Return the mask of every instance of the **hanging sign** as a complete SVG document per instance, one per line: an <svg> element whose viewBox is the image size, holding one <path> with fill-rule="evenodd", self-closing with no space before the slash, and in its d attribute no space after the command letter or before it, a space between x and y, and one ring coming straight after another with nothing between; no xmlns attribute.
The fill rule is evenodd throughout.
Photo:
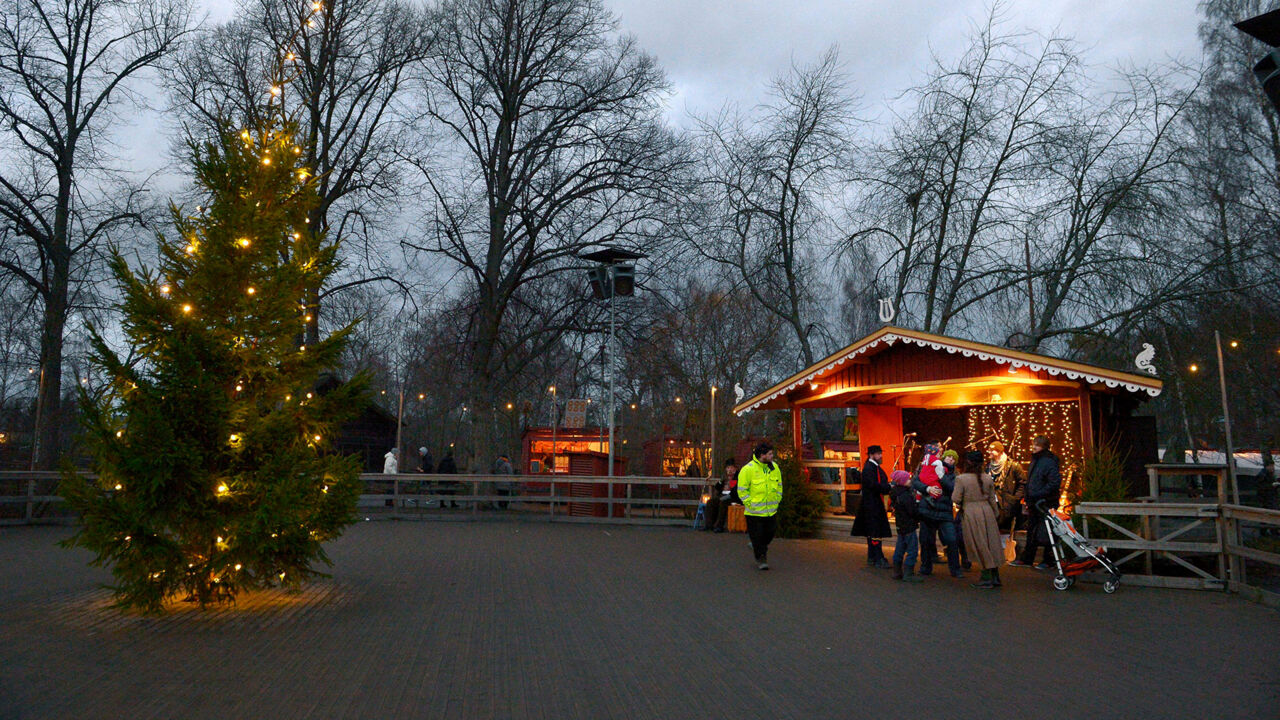
<svg viewBox="0 0 1280 720"><path fill-rule="evenodd" d="M579 429L585 427L588 402L586 399L571 399L566 402L566 406L564 418L564 427L568 428Z"/></svg>

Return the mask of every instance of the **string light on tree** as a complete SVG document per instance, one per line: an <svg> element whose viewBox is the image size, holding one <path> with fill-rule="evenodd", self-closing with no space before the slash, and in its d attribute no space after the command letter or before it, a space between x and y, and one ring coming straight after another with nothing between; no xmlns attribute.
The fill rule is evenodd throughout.
<svg viewBox="0 0 1280 720"><path fill-rule="evenodd" d="M84 520L72 542L96 552L116 577L117 600L123 605L158 611L171 598L189 596L204 604L230 598L243 589L300 582L315 574L310 565L321 556L319 539L335 537L351 519L359 492L358 467L346 457L321 452L315 444L365 402L362 381L325 385L324 402L287 404L296 388L315 387L322 371L336 366L346 338L343 332L303 347L296 341L296 318L314 319L303 289L322 287L336 268L336 248L317 231L303 247L297 226L307 226L319 203L311 168L302 165L296 123L286 110L290 84L302 70L295 61L307 27L317 27L317 19L299 16L296 33L282 44L265 79L259 125L230 126L191 150L196 188L207 196L193 215L174 209L175 242L160 242L159 274L134 270L118 255L111 268L120 284L127 341L142 363L104 362L109 392L86 403L85 415L99 431L86 441L101 467L98 480L67 483L66 497ZM166 535L183 554L181 565L126 542L152 521L164 524L144 529L148 537ZM124 430L104 430L124 420L135 437L170 436L172 451L122 441ZM221 554L231 539L246 559L229 575ZM243 542L273 528L290 543ZM284 482L270 463L288 467L291 476L316 482ZM192 498L185 487L213 488L213 493ZM263 507L291 508L287 513L264 512ZM184 321L166 323L177 309ZM296 434L276 432L281 427L293 427Z"/></svg>

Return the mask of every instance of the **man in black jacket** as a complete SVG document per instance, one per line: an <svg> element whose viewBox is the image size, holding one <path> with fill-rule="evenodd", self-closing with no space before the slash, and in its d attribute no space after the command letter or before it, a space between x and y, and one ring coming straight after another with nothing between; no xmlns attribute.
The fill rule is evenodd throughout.
<svg viewBox="0 0 1280 720"><path fill-rule="evenodd" d="M1027 532L1027 541L1021 556L1009 564L1017 566L1033 566L1037 547L1044 547L1042 562L1034 567L1044 570L1053 567L1052 541L1045 523L1045 514L1058 507L1062 484L1059 459L1050 450L1050 440L1044 436L1038 436L1032 442L1033 453L1027 479L1026 501L1030 516Z"/></svg>
<svg viewBox="0 0 1280 720"><path fill-rule="evenodd" d="M882 550L881 539L892 534L883 498L890 490L889 478L881 466L883 455L881 447L876 444L867 448L867 462L862 472L861 494L859 508L851 530L851 535L865 537L867 542L867 562L870 567L887 568L891 567Z"/></svg>

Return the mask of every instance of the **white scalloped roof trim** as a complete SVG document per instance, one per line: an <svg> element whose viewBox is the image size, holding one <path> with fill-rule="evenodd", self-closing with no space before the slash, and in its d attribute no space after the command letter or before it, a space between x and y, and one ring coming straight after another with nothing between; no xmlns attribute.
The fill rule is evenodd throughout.
<svg viewBox="0 0 1280 720"><path fill-rule="evenodd" d="M1045 364L1023 362L1014 360L1001 356L942 343L905 336L887 334L862 347L829 363L759 400L735 414L740 416L806 383L810 382L816 377L860 355L882 343L890 347L898 340L935 350L945 350L952 354L959 353L966 357L977 357L983 360L992 360L1000 364L1009 364L1013 370L1024 366L1034 372L1046 371L1053 376L1064 375L1069 379L1073 380L1082 378L1091 383L1102 383L1111 388L1122 386L1127 390L1133 392L1145 391L1151 398L1160 395L1161 389L1116 380Z"/></svg>

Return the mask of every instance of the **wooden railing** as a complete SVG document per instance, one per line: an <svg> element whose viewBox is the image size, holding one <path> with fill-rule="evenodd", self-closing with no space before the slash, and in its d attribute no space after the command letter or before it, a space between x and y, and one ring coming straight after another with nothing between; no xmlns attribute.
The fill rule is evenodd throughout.
<svg viewBox="0 0 1280 720"><path fill-rule="evenodd" d="M361 474L364 490L359 498L357 510L361 517L398 518L421 517L438 511L442 514L479 516L484 511L504 509L515 515L545 514L548 519L581 522L606 522L642 524L690 522L708 487L705 479L667 477L535 475L509 476L502 475L422 474ZM0 525L74 521L74 516L62 505L63 499L55 493L60 475L55 472L0 472ZM464 513L442 511L441 504L459 505Z"/></svg>
<svg viewBox="0 0 1280 720"><path fill-rule="evenodd" d="M1114 562L1126 573L1124 582L1129 584L1196 589L1222 589L1241 593L1266 604L1280 606L1280 553L1258 545L1280 547L1280 511L1226 503L1161 502L1145 501L1129 503L1079 503L1075 508L1081 531L1094 545L1106 548ZM1180 569L1183 574L1173 575L1161 571ZM1249 573L1249 563L1256 563L1256 572ZM1141 559L1140 570L1134 561Z"/></svg>
<svg viewBox="0 0 1280 720"><path fill-rule="evenodd" d="M1280 511L1230 504L1222 506L1222 516L1226 525L1226 555L1230 573L1228 589L1245 594L1256 600L1280 607L1280 583L1274 580L1280 576L1280 553L1247 546L1245 542L1255 529L1257 539L1276 538L1274 545L1280 550ZM1267 570L1267 581L1256 577L1251 581L1246 566L1248 560L1258 563Z"/></svg>
<svg viewBox="0 0 1280 720"><path fill-rule="evenodd" d="M1080 532L1096 545L1105 547L1109 551L1131 551L1124 555L1108 552L1112 560L1126 573L1125 582L1133 584L1200 589L1220 589L1226 586L1226 561L1222 551L1224 547L1219 506L1215 504L1128 502L1122 503L1078 503L1073 510L1080 521ZM1190 572L1190 576L1155 575L1153 562L1158 556ZM1216 555L1216 574L1191 563L1187 556ZM1143 570L1138 575L1129 562L1142 558ZM1127 527L1121 518L1134 518L1136 527ZM1168 518L1173 518L1174 526L1166 528ZM1206 530L1211 533L1211 538L1195 537L1203 535ZM1109 528L1111 533L1101 532L1102 528Z"/></svg>

